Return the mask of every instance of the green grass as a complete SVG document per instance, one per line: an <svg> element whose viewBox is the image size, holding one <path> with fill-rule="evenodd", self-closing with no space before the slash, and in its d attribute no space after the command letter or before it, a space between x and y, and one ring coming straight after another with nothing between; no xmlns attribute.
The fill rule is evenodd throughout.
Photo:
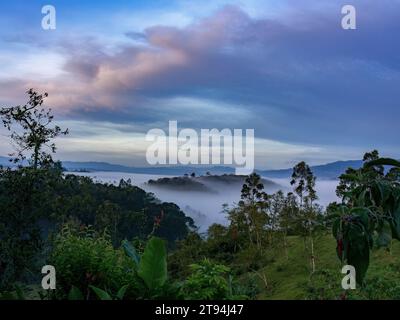
<svg viewBox="0 0 400 320"><path fill-rule="evenodd" d="M258 273L260 274L264 273L268 283L267 289L259 276L259 285L263 288L257 299L282 299L286 300L301 299L305 299L308 295L306 286L310 279L311 270L309 254L305 249L304 240L296 236L288 237L288 257L287 259L282 245L276 248L266 250L266 254L271 262ZM344 275L341 274L341 264L335 253L336 244L335 239L330 235L324 235L319 237L315 240L316 262L316 271L323 270L327 270L338 276L337 286L340 291L341 280ZM371 258L370 267L367 274L366 281L371 278L377 276L383 277L387 276L389 266L400 266L400 241L393 241L390 252L384 249L374 249Z"/></svg>

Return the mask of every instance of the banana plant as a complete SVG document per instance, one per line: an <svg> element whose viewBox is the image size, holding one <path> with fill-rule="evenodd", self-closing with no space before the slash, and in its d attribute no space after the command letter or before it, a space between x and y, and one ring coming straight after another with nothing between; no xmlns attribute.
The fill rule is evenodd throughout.
<svg viewBox="0 0 400 320"><path fill-rule="evenodd" d="M131 258L134 263L135 272L143 281L149 292L154 293L163 287L167 280L167 260L166 262L167 255L165 243L162 239L155 237L151 237L148 241L142 255L139 255L134 246L128 241L123 241L122 246L127 256ZM121 287L115 295L112 294L100 288L90 285L90 288L99 300L122 300L124 297L128 287L128 285ZM81 291L73 285L68 296L68 300L84 300L85 298Z"/></svg>
<svg viewBox="0 0 400 320"><path fill-rule="evenodd" d="M138 275L143 281L149 290L153 291L162 287L165 283L167 279L167 255L165 243L162 239L155 237L151 237L148 241L141 257L132 245L128 241L124 241L122 245L126 254L135 262L136 271Z"/></svg>

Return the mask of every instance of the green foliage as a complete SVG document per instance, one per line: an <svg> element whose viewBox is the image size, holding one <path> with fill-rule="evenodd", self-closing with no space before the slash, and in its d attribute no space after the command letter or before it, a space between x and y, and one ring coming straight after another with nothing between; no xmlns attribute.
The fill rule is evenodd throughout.
<svg viewBox="0 0 400 320"><path fill-rule="evenodd" d="M123 300L124 298L129 285L126 285L120 288L114 298L107 292L106 291L94 286L90 285L89 288L95 293L96 297L100 300ZM84 297L82 293L79 289L74 286L73 285L68 295L68 300L84 300Z"/></svg>
<svg viewBox="0 0 400 320"><path fill-rule="evenodd" d="M55 240L50 262L54 265L57 271L57 282L58 292L67 293L75 297L78 289L86 299L92 299L93 295L90 289L92 286L111 291L116 293L122 286L129 285L132 289L130 294L135 294L135 292L140 286L138 279L134 271L134 263L126 256L122 250L115 250L107 237L95 234L93 230L85 228L80 231L72 230L66 226ZM66 298L61 294L60 298Z"/></svg>
<svg viewBox="0 0 400 320"><path fill-rule="evenodd" d="M390 265L385 267L380 274L367 277L365 284L363 286L359 286L354 290L349 290L345 291L338 285L341 281L341 274L332 270L324 269L317 272L312 276L305 286L307 293L306 299L317 300L386 300L390 299L399 300L400 296L399 274L397 269Z"/></svg>
<svg viewBox="0 0 400 320"><path fill-rule="evenodd" d="M152 196L141 189L123 181L118 186L96 183L86 177L80 177L72 175L63 175L60 163L53 166L39 169L21 168L17 170L5 169L0 170L0 290L8 290L12 284L28 275L37 273L46 257L50 243L49 239L60 230L60 226L66 221L75 221L75 225L84 226L92 225L99 234L105 231L110 234L113 246L118 247L122 239L131 239L146 240L150 233L162 237L167 240L170 247L174 246L175 240L183 239L190 231L194 227L193 220L185 215L176 205L169 203L161 203ZM158 222L159 212L163 212L163 219Z"/></svg>
<svg viewBox="0 0 400 320"><path fill-rule="evenodd" d="M99 300L112 300L112 297L105 291L101 289L91 285L89 287L94 291Z"/></svg>
<svg viewBox="0 0 400 320"><path fill-rule="evenodd" d="M127 291L129 287L129 285L124 285L126 286L121 287L118 291L116 295L116 298L119 300L123 300Z"/></svg>
<svg viewBox="0 0 400 320"><path fill-rule="evenodd" d="M230 286L233 294L231 298L234 299L253 300L257 298L261 291L257 280L255 276L250 274L240 279L234 279L230 276Z"/></svg>
<svg viewBox="0 0 400 320"><path fill-rule="evenodd" d="M192 274L183 284L182 290L186 299L193 300L218 300L229 299L230 297L229 285L227 277L229 272L229 268L224 266L213 263L206 259L199 263L191 265L192 270Z"/></svg>
<svg viewBox="0 0 400 320"><path fill-rule="evenodd" d="M47 167L53 163L51 153L55 153L56 147L52 140L61 135L68 135L68 130L63 131L59 126L49 127L54 118L51 114L51 109L46 110L43 106L44 99L48 97L48 93L40 94L31 89L27 93L29 97L28 103L22 106L9 107L5 107L0 110L0 116L2 119L4 127L10 131L12 131L11 138L16 149L16 154L10 154L15 157L12 162L22 164L22 161L26 159L26 152L30 153L30 157L29 161L33 169L40 167ZM18 125L18 129L12 130L14 124ZM51 149L49 153L45 148Z"/></svg>
<svg viewBox="0 0 400 320"><path fill-rule="evenodd" d="M0 290L5 290L9 289L15 281L20 279L22 273L27 273L28 269L32 272L38 271L37 260L39 254L43 247L43 239L48 227L48 211L51 206L52 199L48 196L54 186L55 181L60 178L61 170L56 166L51 168L43 169L22 168L18 170L4 169L0 169Z"/></svg>
<svg viewBox="0 0 400 320"><path fill-rule="evenodd" d="M132 244L126 240L125 239L122 243L122 247L123 247L125 253L132 259L135 264L135 268L139 268L140 259L140 255L137 252L134 246L132 246Z"/></svg>
<svg viewBox="0 0 400 320"><path fill-rule="evenodd" d="M82 293L77 287L73 286L72 286L70 291L68 295L68 300L84 300L84 297Z"/></svg>
<svg viewBox="0 0 400 320"><path fill-rule="evenodd" d="M367 278L366 284L361 288L357 290L348 292L347 299L352 300L400 300L400 285L398 280L399 276L398 274L394 276L393 273L388 270L387 269L385 274L380 276L375 276Z"/></svg>
<svg viewBox="0 0 400 320"><path fill-rule="evenodd" d="M122 240L135 238L146 239L150 233L168 240L169 245L173 245L174 241L186 237L191 227L194 227L193 220L185 215L174 203L161 203L150 194L139 188L122 180L118 186L108 184L94 183L90 178L71 175L66 175L59 183L51 197L55 200L53 204L53 215L59 219L75 218L85 225L94 225L99 232L107 229L111 236L114 246L118 246ZM163 211L164 216L158 227L154 230L155 221Z"/></svg>
<svg viewBox="0 0 400 320"><path fill-rule="evenodd" d="M266 241L264 230L268 222L269 218L267 211L268 201L267 203L268 195L264 191L264 186L261 181L261 177L257 173L252 173L246 178L241 191L241 199L237 207L230 210L227 210L228 218L231 224L231 228L238 238L247 238L249 242L256 245L260 249L263 243Z"/></svg>
<svg viewBox="0 0 400 320"><path fill-rule="evenodd" d="M123 244L124 250L127 255L132 261L135 267L135 272L140 281L141 287L141 297L155 299L176 299L180 296L178 283L174 283L168 279L167 264L167 255L165 241L156 237L151 237L147 242L142 254L140 256L134 246L125 240Z"/></svg>
<svg viewBox="0 0 400 320"><path fill-rule="evenodd" d="M26 296L22 289L19 285L14 285L14 289L15 290L11 291L0 292L0 300L26 300Z"/></svg>
<svg viewBox="0 0 400 320"><path fill-rule="evenodd" d="M381 158L376 150L365 154L363 167L357 170L349 168L341 177L336 193L343 199L341 204L333 203L328 208L328 215L324 221L321 208L313 202L318 199L315 189L315 178L306 162L301 162L294 167L291 183L295 192L285 195L280 191L270 196L266 193L260 176L254 173L247 177L241 191L241 201L233 208L223 207L231 223L227 226L212 224L204 238L194 231L194 223L174 203L161 203L150 194L122 179L119 185L94 183L90 178L62 174L61 163L53 163L50 155L42 149L45 144L62 133L59 127L47 128L52 119L50 113L39 109L45 97L29 90L30 100L26 106L3 109L0 114L7 129L11 130L11 124L22 124L23 134L13 132L12 137L19 147L16 163L25 158L24 151L31 151L31 168L0 169L0 291L0 299L29 299L21 288L15 284L22 274L38 272L38 267L43 260L55 266L57 273L57 291L50 293L34 292L42 299L91 300L153 299L192 299L196 300L239 299L279 296L283 291L285 298L292 296L313 299L400 299L399 264L384 265L384 273L380 270L369 277L367 273L373 248L392 248L392 239L400 240L400 163L395 159ZM343 293L340 284L340 269L327 256L331 248L323 239L326 225L332 226L332 232L336 240L336 252L342 264L346 263L355 266L358 285L357 290ZM172 250L178 239L177 249L169 257L169 276L167 270L167 245ZM307 276L307 260L311 260L312 274ZM305 250L298 250L301 245L298 235L304 240ZM321 268L316 271L315 260L321 261ZM51 144L51 151L55 152L55 145Z"/></svg>
<svg viewBox="0 0 400 320"><path fill-rule="evenodd" d="M300 199L300 204L297 213L295 227L300 234L304 237L305 245L308 238L310 245L310 256L311 272L315 272L316 268L316 260L314 246L316 231L320 231L322 226L321 222L322 218L321 210L319 206L314 204L314 201L318 199L315 189L315 184L316 178L308 165L303 160L293 168L292 179L290 183L294 186L294 191Z"/></svg>
<svg viewBox="0 0 400 320"><path fill-rule="evenodd" d="M124 242L124 249L114 249L108 237L96 234L92 229L85 228L79 231L73 230L69 227L64 227L62 233L56 238L51 258L51 262L57 270L57 292L61 292L57 298L65 298L68 291L68 299L73 300L89 299L112 300L116 299L173 298L177 296L177 288L167 282L166 246L164 240L154 237L148 240L142 256L138 258L136 251L129 242Z"/></svg>
<svg viewBox="0 0 400 320"><path fill-rule="evenodd" d="M303 205L303 200L305 196L306 201L307 200L311 202L317 199L315 188L315 181L316 179L311 170L309 166L303 161L296 165L293 169L291 185L295 185L295 193L299 196L301 201L301 205Z"/></svg>
<svg viewBox="0 0 400 320"><path fill-rule="evenodd" d="M217 244L208 246L209 241L205 241L199 234L195 232L191 232L185 239L178 241L175 250L171 252L168 258L168 267L169 275L174 279L178 280L182 280L186 278L191 272L190 265L201 260L208 255L213 255L214 257L220 248Z"/></svg>
<svg viewBox="0 0 400 320"><path fill-rule="evenodd" d="M336 300L344 298L344 292L340 286L341 280L341 275L339 272L328 269L321 269L312 274L309 280L304 286L306 291L306 299L311 300Z"/></svg>
<svg viewBox="0 0 400 320"><path fill-rule="evenodd" d="M154 290L164 285L167 279L167 273L166 250L164 241L158 238L154 237L149 240L147 244L144 252L139 262L138 275L142 278L149 290Z"/></svg>
<svg viewBox="0 0 400 320"><path fill-rule="evenodd" d="M337 241L337 249L338 255L342 262L346 262L356 268L357 283L362 283L369 265L370 250L373 246L380 247L389 247L392 239L400 239L400 184L397 176L392 176L392 172L385 174L384 165L399 165L398 161L392 159L380 158L377 150L364 155L365 165L358 170L348 169L342 177L336 193L342 196L342 205L329 207L338 217L332 227L333 234Z"/></svg>

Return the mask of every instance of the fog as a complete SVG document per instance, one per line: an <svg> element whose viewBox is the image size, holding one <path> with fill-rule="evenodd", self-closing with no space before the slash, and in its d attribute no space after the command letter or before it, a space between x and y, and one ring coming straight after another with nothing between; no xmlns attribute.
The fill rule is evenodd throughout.
<svg viewBox="0 0 400 320"><path fill-rule="evenodd" d="M206 231L209 226L214 223L227 224L226 216L222 212L222 208L223 204L233 205L240 200L240 196L241 184L236 184L228 185L221 183L201 182L216 192L205 192L169 190L164 187L148 186L147 181L151 179L156 180L163 177L173 177L162 175L134 174L117 172L92 172L88 173L82 172L69 172L78 175L91 177L95 182L118 184L121 179L131 179L132 184L152 193L159 199L164 202L172 202L178 205L188 216L192 217L198 227L200 232ZM319 198L318 203L324 206L337 199L335 192L337 181L333 180L317 180L316 187L317 193ZM265 191L268 193L274 193L280 189L286 193L292 190L288 179L271 179L267 177L262 178L275 182L275 185L266 185Z"/></svg>

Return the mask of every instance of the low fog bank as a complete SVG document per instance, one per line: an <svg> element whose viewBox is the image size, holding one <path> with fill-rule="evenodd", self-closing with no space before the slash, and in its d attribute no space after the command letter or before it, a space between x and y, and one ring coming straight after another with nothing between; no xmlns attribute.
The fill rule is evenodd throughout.
<svg viewBox="0 0 400 320"><path fill-rule="evenodd" d="M72 174L91 177L95 181L106 183L118 184L121 179L131 179L132 183L148 192L152 192L159 199L164 202L172 202L177 204L188 216L192 217L202 233L206 231L209 226L214 223L226 224L227 220L222 211L223 204L227 204L231 206L240 200L241 184L236 184L228 185L221 183L203 182L209 187L217 192L207 192L168 190L167 188L155 186L147 184L150 179L155 180L166 177L173 177L161 175L135 174L116 172L68 172ZM318 202L324 206L333 201L337 201L335 190L338 182L334 180L317 180L316 187L319 198ZM292 190L289 179L273 179L266 177L262 177L274 182L275 184L266 185L265 189L267 193L273 193L281 189L286 193Z"/></svg>

